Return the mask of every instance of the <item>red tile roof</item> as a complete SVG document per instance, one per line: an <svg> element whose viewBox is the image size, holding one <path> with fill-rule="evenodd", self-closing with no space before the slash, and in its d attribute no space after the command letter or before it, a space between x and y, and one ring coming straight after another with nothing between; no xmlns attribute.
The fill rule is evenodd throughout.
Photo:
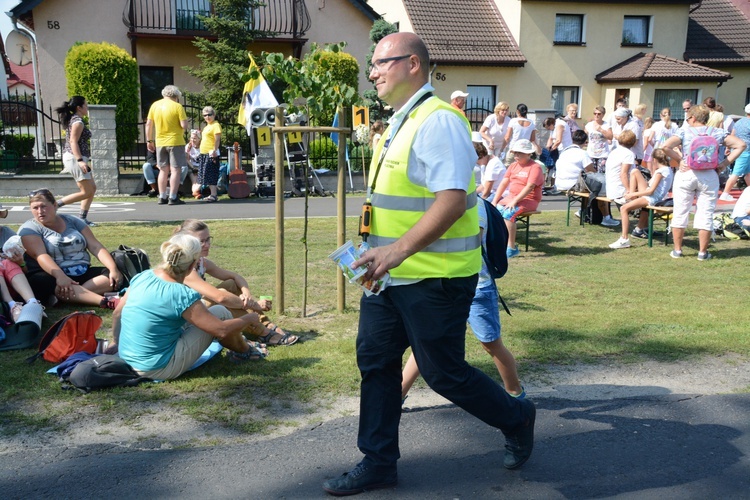
<svg viewBox="0 0 750 500"><path fill-rule="evenodd" d="M414 30L425 42L433 62L466 66L490 65L495 66L521 66L527 61L510 32L493 0L463 0L459 3L454 0L403 0L404 5Z"/></svg>
<svg viewBox="0 0 750 500"><path fill-rule="evenodd" d="M34 90L35 87L33 72L33 65L31 64L20 66L10 61L11 74L9 76L7 81L9 89L18 84L24 84Z"/></svg>
<svg viewBox="0 0 750 500"><path fill-rule="evenodd" d="M747 65L750 61L750 2L746 0L704 0L701 4L690 16L685 54L684 58L689 61L704 64L736 64Z"/></svg>
<svg viewBox="0 0 750 500"><path fill-rule="evenodd" d="M634 56L596 75L595 80L600 83L623 81L725 81L731 78L730 74L725 72L661 55L653 53L641 53Z"/></svg>

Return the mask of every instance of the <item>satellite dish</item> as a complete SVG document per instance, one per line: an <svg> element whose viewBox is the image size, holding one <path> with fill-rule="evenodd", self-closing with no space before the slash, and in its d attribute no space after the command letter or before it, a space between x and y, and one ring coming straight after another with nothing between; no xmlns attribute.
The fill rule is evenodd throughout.
<svg viewBox="0 0 750 500"><path fill-rule="evenodd" d="M9 60L15 64L22 66L29 65L32 61L32 55L30 42L29 38L17 30L13 30L8 34L5 45L6 53Z"/></svg>

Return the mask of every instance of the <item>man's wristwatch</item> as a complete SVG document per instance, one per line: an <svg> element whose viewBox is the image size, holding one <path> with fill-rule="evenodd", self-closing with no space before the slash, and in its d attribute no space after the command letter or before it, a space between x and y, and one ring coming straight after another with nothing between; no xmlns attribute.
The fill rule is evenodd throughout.
<svg viewBox="0 0 750 500"><path fill-rule="evenodd" d="M77 162L83 162L84 160L83 158L79 158L78 157Z"/></svg>
<svg viewBox="0 0 750 500"><path fill-rule="evenodd" d="M147 140L147 143L152 143L155 141L151 140Z"/></svg>

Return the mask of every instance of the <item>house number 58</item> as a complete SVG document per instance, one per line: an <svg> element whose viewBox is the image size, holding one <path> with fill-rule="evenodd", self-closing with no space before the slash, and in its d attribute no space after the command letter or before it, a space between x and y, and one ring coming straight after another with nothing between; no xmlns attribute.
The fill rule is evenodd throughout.
<svg viewBox="0 0 750 500"><path fill-rule="evenodd" d="M58 21L49 21L48 19L47 23L48 29L53 29L57 30L60 29L60 25Z"/></svg>

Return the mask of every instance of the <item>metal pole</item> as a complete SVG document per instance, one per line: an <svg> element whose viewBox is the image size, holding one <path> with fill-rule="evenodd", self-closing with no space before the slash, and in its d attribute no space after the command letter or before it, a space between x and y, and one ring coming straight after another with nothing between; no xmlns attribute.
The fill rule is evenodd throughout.
<svg viewBox="0 0 750 500"><path fill-rule="evenodd" d="M284 294L284 177L284 136L280 133L274 134L275 166L275 208L276 230L276 290L274 300L274 304L275 308L279 314L284 314L285 307ZM275 127L284 128L283 108L277 106L275 110L276 122Z"/></svg>
<svg viewBox="0 0 750 500"><path fill-rule="evenodd" d="M346 156L348 135L339 134L338 161L337 196L337 243L339 247L343 245L346 240L346 188L347 154ZM346 283L345 276L337 268L337 308L339 312L343 312L345 308L345 295ZM339 115L339 127L344 129L348 128L348 120L350 109L342 109Z"/></svg>

